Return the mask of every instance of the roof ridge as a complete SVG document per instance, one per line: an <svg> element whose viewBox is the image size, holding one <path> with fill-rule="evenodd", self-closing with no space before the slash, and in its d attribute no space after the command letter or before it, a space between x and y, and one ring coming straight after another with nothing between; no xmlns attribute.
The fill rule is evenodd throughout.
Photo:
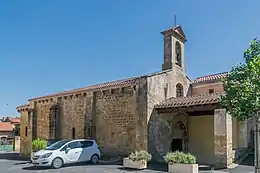
<svg viewBox="0 0 260 173"><path fill-rule="evenodd" d="M115 80L113 80L106 82L93 84L85 87L81 87L79 88L66 90L58 92L51 94L47 94L44 96L36 97L29 99L29 101L34 100L35 100L48 97L53 97L59 95L67 94L71 93L78 92L86 90L96 89L102 87L102 86L110 88L112 86L108 86L106 85L113 84L116 86L118 86L115 84L122 85L119 83L122 82L124 86L124 82L127 82L135 80L146 77L153 76L159 74L165 73L172 70L162 70L164 71L159 71L150 73L148 74L142 75L131 77L127 77Z"/></svg>
<svg viewBox="0 0 260 173"><path fill-rule="evenodd" d="M113 84L111 85L116 84L114 85L118 84L123 83L124 86L124 82L127 82L136 80L140 78L144 77L144 75L141 76L133 77L124 78L116 80L114 80L107 82L99 83L91 85L84 87L73 89L66 90L58 92L52 94L48 94L44 96L37 97L29 99L29 101L32 100L36 100L42 98L51 97L59 95L67 94L76 92L80 92L80 91L96 89L106 87L106 85Z"/></svg>
<svg viewBox="0 0 260 173"><path fill-rule="evenodd" d="M197 84L208 83L217 82L226 77L228 73L229 72L223 72L219 73L211 74L205 76L201 76L192 81L192 84Z"/></svg>
<svg viewBox="0 0 260 173"><path fill-rule="evenodd" d="M191 96L185 97L171 98L160 103L155 105L155 108L159 108L176 107L187 107L197 105L214 104L218 104L220 100L219 101L219 96L220 96L225 93L214 93L212 94L204 94Z"/></svg>
<svg viewBox="0 0 260 173"><path fill-rule="evenodd" d="M197 95L193 95L182 97L172 97L166 100L165 101L173 99L178 99L185 98L183 99L188 98L193 98L191 97L195 98L207 96L214 96L226 94L223 92L218 92L216 93L210 93L212 94L206 93Z"/></svg>
<svg viewBox="0 0 260 173"><path fill-rule="evenodd" d="M196 78L195 80L199 79L200 78L213 76L217 75L226 74L229 72L218 72L220 73L216 73L202 76Z"/></svg>

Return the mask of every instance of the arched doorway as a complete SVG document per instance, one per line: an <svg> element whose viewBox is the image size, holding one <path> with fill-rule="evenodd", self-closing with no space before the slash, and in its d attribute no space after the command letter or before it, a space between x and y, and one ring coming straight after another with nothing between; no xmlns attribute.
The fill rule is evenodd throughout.
<svg viewBox="0 0 260 173"><path fill-rule="evenodd" d="M172 152L177 151L183 151L183 139L173 139L171 143L171 150Z"/></svg>
<svg viewBox="0 0 260 173"><path fill-rule="evenodd" d="M185 142L187 137L187 131L185 126L183 122L179 121L174 125L173 130L173 138L171 142L170 149L171 152L178 151L185 151L186 149L185 144L186 146Z"/></svg>

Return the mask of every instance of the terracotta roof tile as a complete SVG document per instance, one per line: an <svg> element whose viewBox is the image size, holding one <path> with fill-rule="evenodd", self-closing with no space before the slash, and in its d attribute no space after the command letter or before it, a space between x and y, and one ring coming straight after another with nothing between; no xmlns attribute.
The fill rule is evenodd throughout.
<svg viewBox="0 0 260 173"><path fill-rule="evenodd" d="M9 131L7 132L13 131L13 127L10 122L0 122L0 131L3 131L1 132L6 131L4 132Z"/></svg>
<svg viewBox="0 0 260 173"><path fill-rule="evenodd" d="M17 118L9 117L10 122L13 123L20 123L20 118L15 117Z"/></svg>
<svg viewBox="0 0 260 173"><path fill-rule="evenodd" d="M69 94L73 93L86 91L89 90L97 90L104 89L108 88L117 87L128 85L132 85L136 84L137 79L141 77L133 77L135 78L130 78L121 80L111 81L113 82L108 82L100 84L92 85L87 87L76 89L74 89L66 91L60 92L53 94L48 95L40 97L29 99L30 102L30 100L43 99L49 97L59 96L62 95Z"/></svg>
<svg viewBox="0 0 260 173"><path fill-rule="evenodd" d="M226 72L222 72L224 73L219 73L205 76L199 77L193 81L192 82L193 86L195 84L197 84L212 83L221 81L223 79L226 77L228 73Z"/></svg>
<svg viewBox="0 0 260 173"><path fill-rule="evenodd" d="M212 94L200 95L195 96L185 97L175 98L171 98L159 104L155 105L155 108L169 108L186 107L195 106L199 105L203 105L219 103L220 96L224 94L222 93L216 93Z"/></svg>

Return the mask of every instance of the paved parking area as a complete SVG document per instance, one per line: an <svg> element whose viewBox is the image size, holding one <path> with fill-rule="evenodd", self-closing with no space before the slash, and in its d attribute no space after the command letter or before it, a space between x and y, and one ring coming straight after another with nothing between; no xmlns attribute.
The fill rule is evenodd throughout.
<svg viewBox="0 0 260 173"><path fill-rule="evenodd" d="M125 169L120 165L115 165L117 164L111 165L87 165L89 164L83 165L79 165L67 166L57 170L35 167L32 164L20 161L6 160L0 160L0 173L21 173L19 172L26 173L68 173L72 172L85 173L127 173L131 172L150 173L164 173L166 172L165 168L160 167L156 168L155 164L152 168L140 171ZM204 172L206 173L210 173L211 171L209 172Z"/></svg>
<svg viewBox="0 0 260 173"><path fill-rule="evenodd" d="M156 164L148 169L140 171L132 170L126 170L120 165L115 165L117 164L111 165L76 165L64 167L58 170L42 168L34 167L32 164L21 161L5 160L0 160L0 173L69 173L73 172L82 173L127 173L131 172L150 173L163 173L167 172L166 168L162 168L160 167L156 168ZM240 166L230 170L231 173L253 173L253 167L249 166ZM228 171L212 171L206 170L204 171L200 171L200 173L227 173Z"/></svg>
<svg viewBox="0 0 260 173"><path fill-rule="evenodd" d="M133 172L152 173L161 173L166 171L154 170L146 170L138 171L128 170L124 170L121 165L87 165L89 164L83 165L79 165L67 166L60 169L54 170L56 169L50 169L34 167L32 164L24 162L19 161L1 160L0 161L0 173L21 173L19 172L26 173L68 173L72 172L83 173L118 173Z"/></svg>
<svg viewBox="0 0 260 173"><path fill-rule="evenodd" d="M132 170L125 170L120 164L102 165L101 164L97 165L86 164L84 165L77 165L67 166L57 170L35 167L31 164L24 161L20 161L18 160L16 155L14 154L13 156L9 154L8 155L4 154L4 155L0 153L0 173L55 173L69 173L73 172L82 173L127 173L131 172L150 173L163 173L167 172L167 165L155 164L149 164L149 168L145 170L140 171ZM254 173L254 170L253 166L242 166L242 165L237 167L230 170L215 171L207 170L202 170L198 172L202 173L228 173L226 172L235 173Z"/></svg>

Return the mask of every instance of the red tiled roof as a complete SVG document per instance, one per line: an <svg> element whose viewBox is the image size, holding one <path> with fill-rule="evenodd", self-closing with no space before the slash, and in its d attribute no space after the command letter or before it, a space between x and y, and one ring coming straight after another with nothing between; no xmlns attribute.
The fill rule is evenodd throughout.
<svg viewBox="0 0 260 173"><path fill-rule="evenodd" d="M221 95L223 95L223 93L215 93L213 94L199 95L195 96L183 97L175 98L171 98L163 102L156 105L155 104L155 108L172 108L183 107L187 107L201 105L214 104L219 103L219 98L220 100Z"/></svg>
<svg viewBox="0 0 260 173"><path fill-rule="evenodd" d="M228 72L222 72L224 73L219 73L205 76L199 77L192 82L192 84L196 84L211 83L218 82L225 78L227 76Z"/></svg>
<svg viewBox="0 0 260 173"><path fill-rule="evenodd" d="M20 118L15 117L17 118L9 117L10 122L13 123L20 123Z"/></svg>
<svg viewBox="0 0 260 173"><path fill-rule="evenodd" d="M113 82L108 82L101 84L92 85L87 87L76 89L69 90L67 91L60 92L53 94L48 95L36 98L29 99L30 102L30 100L43 99L49 97L51 97L63 95L72 93L81 92L89 90L97 90L109 88L122 86L129 85L134 85L139 77L133 77L135 78L130 78L121 80L111 81Z"/></svg>
<svg viewBox="0 0 260 173"><path fill-rule="evenodd" d="M8 130L8 132L13 131L13 127L10 122L0 122L0 131L2 131L3 133L3 131L7 132Z"/></svg>

